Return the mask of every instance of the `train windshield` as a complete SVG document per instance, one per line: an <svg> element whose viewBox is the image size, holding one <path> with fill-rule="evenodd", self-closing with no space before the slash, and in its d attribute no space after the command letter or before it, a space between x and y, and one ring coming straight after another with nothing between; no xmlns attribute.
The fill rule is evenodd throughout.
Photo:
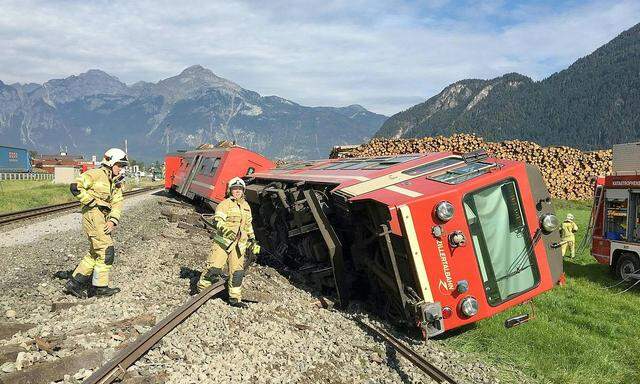
<svg viewBox="0 0 640 384"><path fill-rule="evenodd" d="M474 249L482 276L485 291L489 305L494 306L535 287L540 279L532 244L515 181L508 180L469 194L465 197L463 203L472 238Z"/></svg>

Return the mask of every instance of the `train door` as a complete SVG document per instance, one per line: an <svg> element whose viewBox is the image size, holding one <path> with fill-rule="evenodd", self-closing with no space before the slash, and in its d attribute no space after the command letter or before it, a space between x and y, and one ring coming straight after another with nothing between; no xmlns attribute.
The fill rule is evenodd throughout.
<svg viewBox="0 0 640 384"><path fill-rule="evenodd" d="M189 191L191 184L194 179L197 172L203 159L203 155L196 155L191 165L191 168L187 172L187 176L183 184L182 184L178 193L184 196L190 197L187 192Z"/></svg>

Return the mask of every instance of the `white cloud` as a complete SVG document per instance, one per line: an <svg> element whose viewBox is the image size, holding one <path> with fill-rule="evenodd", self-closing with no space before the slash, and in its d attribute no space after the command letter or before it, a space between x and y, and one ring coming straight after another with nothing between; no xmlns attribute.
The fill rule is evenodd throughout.
<svg viewBox="0 0 640 384"><path fill-rule="evenodd" d="M275 94L306 105L342 105L357 103L378 112L391 114L433 95L450 83L468 77L491 78L513 70L540 80L587 54L636 23L640 15L640 4L634 1L618 2L597 1L560 10L527 4L509 8L504 1L483 1L481 7L438 0L422 3L351 1L283 2L175 2L171 1L109 2L0 0L0 81L40 82L83 72L90 68L100 68L129 83L140 80L154 81L174 75L189 65L200 64L246 88L265 94Z"/></svg>

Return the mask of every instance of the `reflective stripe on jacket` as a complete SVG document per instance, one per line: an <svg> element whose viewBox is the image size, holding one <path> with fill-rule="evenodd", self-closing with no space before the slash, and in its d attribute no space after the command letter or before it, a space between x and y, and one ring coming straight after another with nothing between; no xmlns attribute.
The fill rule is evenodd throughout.
<svg viewBox="0 0 640 384"><path fill-rule="evenodd" d="M227 198L220 203L217 207L213 218L218 232L214 236L214 241L220 244L223 248L227 249L237 240L241 253L245 250L249 239L254 239L255 237L252 225L252 216L250 207L244 198L236 200L232 198ZM224 229L233 231L236 235L234 239L230 239L223 236Z"/></svg>
<svg viewBox="0 0 640 384"><path fill-rule="evenodd" d="M80 203L90 207L99 206L109 209L108 220L113 221L116 225L121 217L123 202L123 196L122 189L112 182L111 169L103 167L89 170L80 175L76 180L77 188L79 192L76 196Z"/></svg>

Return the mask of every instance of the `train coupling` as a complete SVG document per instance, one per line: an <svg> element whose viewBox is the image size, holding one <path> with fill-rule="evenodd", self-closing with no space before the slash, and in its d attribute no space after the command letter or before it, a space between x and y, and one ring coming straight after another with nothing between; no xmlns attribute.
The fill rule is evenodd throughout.
<svg viewBox="0 0 640 384"><path fill-rule="evenodd" d="M441 334L445 331L444 324L444 318L441 305L438 301L434 303L421 303L419 307L422 319L419 323L421 329L424 335L428 338Z"/></svg>

